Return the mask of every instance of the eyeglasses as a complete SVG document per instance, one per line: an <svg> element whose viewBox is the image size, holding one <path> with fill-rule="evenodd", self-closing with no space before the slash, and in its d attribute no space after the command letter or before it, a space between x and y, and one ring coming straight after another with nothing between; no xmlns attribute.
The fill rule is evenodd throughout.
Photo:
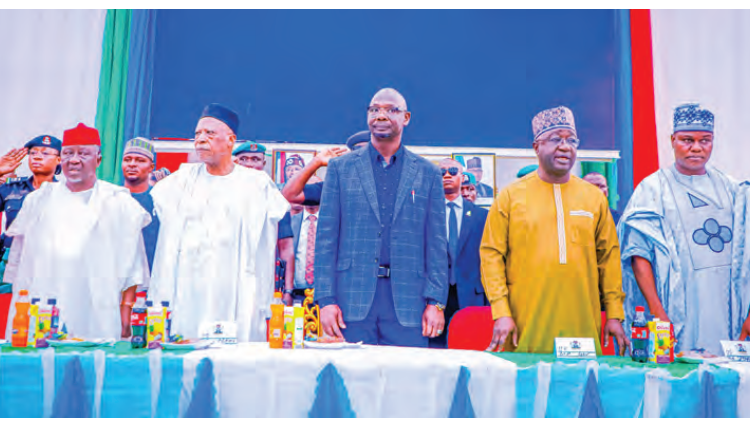
<svg viewBox="0 0 750 424"><path fill-rule="evenodd" d="M446 172L453 176L455 176L457 175L459 171L457 167L451 167L449 168L441 168L441 172L442 176L445 176Z"/></svg>
<svg viewBox="0 0 750 424"><path fill-rule="evenodd" d="M376 106L370 106L367 110L368 115L379 115L383 111L387 116L392 117L404 112L406 112L397 107L383 108Z"/></svg>
<svg viewBox="0 0 750 424"><path fill-rule="evenodd" d="M580 144L580 140L576 138L572 137L567 138L563 138L556 136L554 136L549 138L545 141L547 141L555 145L559 145L564 141L565 141L572 147L577 149Z"/></svg>

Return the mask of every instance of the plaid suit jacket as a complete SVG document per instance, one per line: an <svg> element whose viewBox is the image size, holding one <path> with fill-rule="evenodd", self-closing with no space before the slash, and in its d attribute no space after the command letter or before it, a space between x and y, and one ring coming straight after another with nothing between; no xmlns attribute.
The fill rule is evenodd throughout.
<svg viewBox="0 0 750 424"><path fill-rule="evenodd" d="M378 281L377 274L382 241L380 235L381 224L374 175L368 150L364 148L330 161L323 189L316 246L315 277L315 296L321 308L334 303L341 308L344 321L360 321L365 319L372 305ZM400 324L406 327L421 327L421 318L428 300L434 300L446 304L448 288L447 238L444 194L441 175L437 167L425 159L405 149L404 162L398 188L391 232L391 280L396 314Z"/></svg>

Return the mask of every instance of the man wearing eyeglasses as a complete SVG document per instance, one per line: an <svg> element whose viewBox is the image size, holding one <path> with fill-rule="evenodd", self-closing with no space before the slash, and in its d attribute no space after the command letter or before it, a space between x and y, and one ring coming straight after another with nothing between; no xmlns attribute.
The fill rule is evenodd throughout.
<svg viewBox="0 0 750 424"><path fill-rule="evenodd" d="M446 223L448 240L449 288L445 311L445 326L447 330L453 315L460 309L472 306L485 306L487 302L481 280L479 248L488 212L484 208L476 206L470 201L465 200L461 195L462 185L465 176L462 165L456 160L449 158L440 160L439 167L441 172L446 206ZM430 340L430 347L445 348L447 340L448 331L444 331L440 336Z"/></svg>
<svg viewBox="0 0 750 424"><path fill-rule="evenodd" d="M330 161L322 194L319 224L317 233L314 277L316 289L315 296L321 308L322 331L331 336L343 337L348 341L369 344L428 347L428 339L440 335L444 326L444 310L448 292L446 223L444 193L440 174L436 166L403 146L403 129L410 123L411 114L402 95L391 87L377 92L370 102L366 115L371 135L370 143L364 148Z"/></svg>
<svg viewBox="0 0 750 424"><path fill-rule="evenodd" d="M539 112L532 121L534 137L533 147L538 157L539 170L516 180L501 191L491 207L480 248L483 282L495 321L492 340L488 349L492 351L503 348L507 351L553 353L555 337L586 337L595 339L597 352L601 352L600 343L602 301L608 317L604 330L606 347L611 334L617 338L621 356L629 344L621 323L624 317L619 245L614 223L609 217L608 203L597 188L570 173L576 160L579 143L572 112L563 106Z"/></svg>
<svg viewBox="0 0 750 424"><path fill-rule="evenodd" d="M749 287L747 275L747 258L741 258L746 238L744 229L745 207L736 207L736 202L744 199L741 187L725 174L707 164L712 152L714 139L714 114L695 103L680 104L674 111L671 141L674 154L674 164L658 171L644 179L635 190L621 218L618 229L622 247L623 286L626 293L626 310L629 323L634 317L636 306L644 306L657 319L672 322L677 342L676 352L702 348L718 355L722 355L721 340L744 339L750 331L748 316Z"/></svg>
<svg viewBox="0 0 750 424"><path fill-rule="evenodd" d="M20 289L26 289L31 296L55 299L60 310L60 322L65 324L69 335L86 339L126 337L130 335L130 309L134 303L136 286L147 284L149 279L148 266L141 229L151 222L150 216L125 188L97 179L96 170L101 162L101 146L98 130L80 124L75 128L64 132L60 160L65 182L46 184L26 196L23 207L7 232L14 239L4 280L14 282L13 292L16 297ZM11 305L10 317L15 314Z"/></svg>

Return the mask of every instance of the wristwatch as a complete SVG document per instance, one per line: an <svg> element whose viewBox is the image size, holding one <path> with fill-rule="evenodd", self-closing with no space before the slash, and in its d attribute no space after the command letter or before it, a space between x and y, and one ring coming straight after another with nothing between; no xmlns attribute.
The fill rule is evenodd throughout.
<svg viewBox="0 0 750 424"><path fill-rule="evenodd" d="M283 294L287 294L292 295L293 293L293 289L284 289L283 292Z"/></svg>
<svg viewBox="0 0 750 424"><path fill-rule="evenodd" d="M433 300L429 300L431 301L428 301L428 305L432 305L436 307L438 310L439 311L444 311L445 309L445 305Z"/></svg>

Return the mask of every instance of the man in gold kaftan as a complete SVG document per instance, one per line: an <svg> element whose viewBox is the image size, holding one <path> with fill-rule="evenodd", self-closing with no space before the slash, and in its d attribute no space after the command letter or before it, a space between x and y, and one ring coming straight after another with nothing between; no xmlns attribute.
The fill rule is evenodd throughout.
<svg viewBox="0 0 750 424"><path fill-rule="evenodd" d="M535 138L534 147L540 162L539 169L505 187L496 198L490 210L480 249L483 282L495 322L490 351L503 347L508 351L553 353L555 337L593 337L600 354L601 310L606 310L605 338L616 337L622 354L629 343L621 323L624 318L620 253L615 225L610 216L607 200L596 187L569 173L575 162L578 144L572 112L563 106L538 113L532 122Z"/></svg>

